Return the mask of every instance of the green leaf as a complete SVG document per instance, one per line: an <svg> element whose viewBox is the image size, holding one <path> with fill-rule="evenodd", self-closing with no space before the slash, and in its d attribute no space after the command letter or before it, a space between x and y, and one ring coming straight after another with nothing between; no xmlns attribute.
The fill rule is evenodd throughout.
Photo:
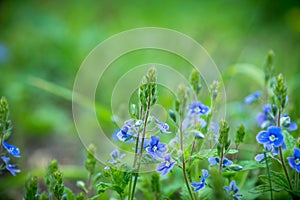
<svg viewBox="0 0 300 200"><path fill-rule="evenodd" d="M270 186L266 184L263 184L259 185L250 190L249 192L255 194L262 194L266 192L270 191Z"/></svg>
<svg viewBox="0 0 300 200"><path fill-rule="evenodd" d="M270 175L272 183L273 191L276 187L277 190L284 190L289 191L289 186L285 176L281 173L273 171L270 171ZM265 175L261 175L263 176L260 176L260 180L267 184L269 183L268 178L269 177Z"/></svg>
<svg viewBox="0 0 300 200"><path fill-rule="evenodd" d="M296 148L297 143L296 139L291 135L290 134L288 131L284 130L282 132L284 136L284 139L286 146L285 154L290 155L292 155L294 151L295 146Z"/></svg>
<svg viewBox="0 0 300 200"><path fill-rule="evenodd" d="M65 191L64 189L65 195L63 196L63 200L75 200L76 199L74 194L73 194L72 190L66 187L65 186Z"/></svg>
<svg viewBox="0 0 300 200"><path fill-rule="evenodd" d="M122 188L120 186L111 184L109 183L100 182L96 187L97 187L97 190L98 194L104 193L105 191L109 190L113 190L115 191L120 195L124 192Z"/></svg>
<svg viewBox="0 0 300 200"><path fill-rule="evenodd" d="M206 186L205 188L199 191L199 196L201 200L208 200L212 199L212 191L213 193L212 189Z"/></svg>
<svg viewBox="0 0 300 200"><path fill-rule="evenodd" d="M238 163L238 164L242 166L244 168L240 171L254 170L252 169L264 168L266 167L265 164L257 162L258 161L252 160L244 160L246 161L242 161Z"/></svg>
<svg viewBox="0 0 300 200"><path fill-rule="evenodd" d="M26 189L24 197L24 200L34 200L38 199L38 182L37 177L32 177L28 180L27 181L25 187Z"/></svg>
<svg viewBox="0 0 300 200"><path fill-rule="evenodd" d="M234 149L231 149L225 153L230 154L234 154L238 153L238 150Z"/></svg>

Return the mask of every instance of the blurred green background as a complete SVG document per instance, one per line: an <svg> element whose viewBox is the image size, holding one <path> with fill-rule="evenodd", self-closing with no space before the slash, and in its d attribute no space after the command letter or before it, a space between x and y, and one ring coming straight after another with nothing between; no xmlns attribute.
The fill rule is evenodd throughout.
<svg viewBox="0 0 300 200"><path fill-rule="evenodd" d="M6 176L1 177L0 195L8 199L18 199L22 193L23 182L27 172L37 173L46 166L51 159L56 158L63 166L83 165L84 149L77 135L72 118L71 92L76 73L84 59L95 46L112 35L129 29L148 26L170 28L188 35L200 43L209 53L224 77L227 92L228 104L228 116L234 125L235 119L247 121L247 116L241 112L250 108L241 107L240 103L246 95L260 88L258 77L253 74L239 73L233 66L237 63L249 63L261 69L268 51L273 48L276 56L275 60L276 72L282 72L287 78L291 116L295 120L299 118L300 97L298 93L300 82L300 1L286 0L240 1L234 0L220 1L145 1L141 0L129 1L104 0L100 1L28 1L15 1L1 0L0 5L0 95L5 96L10 103L13 126L13 134L9 141L21 148L22 158L18 160L22 173L16 177ZM107 96L110 89L109 83L110 79L114 80L123 73L120 69L120 75L113 76L115 72L110 74L105 83L108 89L97 96L104 109L108 108ZM116 128L105 115L107 122L106 131L111 132ZM139 57L142 63L142 53L127 59L127 63L135 63L135 59ZM159 58L150 53L146 60L159 61ZM190 72L183 67L180 71L186 76ZM257 105L258 111L262 105Z"/></svg>

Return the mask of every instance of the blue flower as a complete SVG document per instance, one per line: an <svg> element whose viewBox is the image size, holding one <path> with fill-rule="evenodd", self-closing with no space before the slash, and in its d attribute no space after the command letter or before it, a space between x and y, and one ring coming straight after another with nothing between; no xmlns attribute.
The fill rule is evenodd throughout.
<svg viewBox="0 0 300 200"><path fill-rule="evenodd" d="M244 102L247 104L251 104L257 100L261 97L262 93L261 91L258 91L254 92L255 93L249 95L245 97Z"/></svg>
<svg viewBox="0 0 300 200"><path fill-rule="evenodd" d="M200 182L193 182L192 181L191 186L195 188L194 191L195 192L196 192L204 188L205 186L205 180L210 176L207 170L203 169L202 172L202 176Z"/></svg>
<svg viewBox="0 0 300 200"><path fill-rule="evenodd" d="M291 122L291 120L288 114L284 114L281 118L280 120L281 122L281 126L285 128L289 131L293 131L298 129L298 127L296 123L295 122Z"/></svg>
<svg viewBox="0 0 300 200"><path fill-rule="evenodd" d="M130 132L129 134L130 127L129 127L126 125L124 125L121 130L119 130L116 134L117 137L120 141L125 142L127 141L132 142L133 140L133 136Z"/></svg>
<svg viewBox="0 0 300 200"><path fill-rule="evenodd" d="M113 164L117 164L116 163L120 162L120 160L126 155L124 154L120 154L120 153L119 149L116 149L110 153L110 155L112 159L112 160L107 161L111 163Z"/></svg>
<svg viewBox="0 0 300 200"><path fill-rule="evenodd" d="M210 166L215 165L219 165L220 161L220 159L217 155L216 157L212 157L208 158L208 160L210 164ZM224 168L228 167L233 164L233 162L225 157L223 157L222 166L222 168Z"/></svg>
<svg viewBox="0 0 300 200"><path fill-rule="evenodd" d="M239 190L240 191L236 184L237 183L233 180L232 180L229 186L228 188L228 186L224 186L224 187L229 194L233 196L232 197L236 200L240 200L242 195L243 194L238 194Z"/></svg>
<svg viewBox="0 0 300 200"><path fill-rule="evenodd" d="M290 167L294 169L299 173L300 173L300 149L296 148L294 148L294 152L293 157L289 157L287 158L289 163Z"/></svg>
<svg viewBox="0 0 300 200"><path fill-rule="evenodd" d="M198 101L193 101L191 105L190 104L188 108L191 115L195 115L198 116L207 114L210 110L211 109L207 106L203 104Z"/></svg>
<svg viewBox="0 0 300 200"><path fill-rule="evenodd" d="M14 176L17 175L15 174L21 172L21 171L20 169L16 169L16 166L18 165L14 164L10 164L9 161L10 163L10 158L5 156L2 156L1 158L5 164L7 170Z"/></svg>
<svg viewBox="0 0 300 200"><path fill-rule="evenodd" d="M170 155L166 155L164 159L165 159L165 161L157 165L156 171L161 173L162 176L167 174L174 166L176 162L175 161L171 161L171 157Z"/></svg>
<svg viewBox="0 0 300 200"><path fill-rule="evenodd" d="M272 106L269 104L265 104L263 107L263 113L259 113L256 120L257 120L257 124L262 128L266 128L272 125L275 125L276 123L276 118L277 117L273 116L272 111Z"/></svg>
<svg viewBox="0 0 300 200"><path fill-rule="evenodd" d="M167 150L167 145L163 143L161 143L159 142L160 138L157 136L151 136L150 143L149 141L149 146L147 147L146 148L147 153L152 156L153 160L156 161L156 157L163 158L164 154L168 149Z"/></svg>
<svg viewBox="0 0 300 200"><path fill-rule="evenodd" d="M265 150L267 157L273 157L277 155L277 152L275 152L275 147L267 145L263 148L265 148ZM263 154L259 154L255 156L255 160L259 162L263 162L261 161L265 160L265 155Z"/></svg>
<svg viewBox="0 0 300 200"><path fill-rule="evenodd" d="M169 129L169 125L167 123L158 121L155 117L155 122L157 126L162 133L172 133L168 131Z"/></svg>
<svg viewBox="0 0 300 200"><path fill-rule="evenodd" d="M257 142L266 145L271 145L275 147L278 147L282 145L284 141L284 137L282 133L282 129L279 127L274 126L270 126L267 130L268 131L261 131L256 137Z"/></svg>
<svg viewBox="0 0 300 200"><path fill-rule="evenodd" d="M263 106L263 113L259 113L256 120L257 120L257 124L262 128L267 128L271 126L276 126L276 124L278 119L277 117L273 115L272 108L273 107L269 104L267 104ZM291 120L288 114L283 114L280 119L280 123L281 127L286 129L289 131L293 131L298 129L298 127L296 123L295 122L291 122ZM275 105L273 109L277 109Z"/></svg>
<svg viewBox="0 0 300 200"><path fill-rule="evenodd" d="M7 143L8 142L3 142L2 144L6 150L7 150L9 154L13 155L15 157L19 158L20 156L20 152L19 148L16 147L12 145Z"/></svg>

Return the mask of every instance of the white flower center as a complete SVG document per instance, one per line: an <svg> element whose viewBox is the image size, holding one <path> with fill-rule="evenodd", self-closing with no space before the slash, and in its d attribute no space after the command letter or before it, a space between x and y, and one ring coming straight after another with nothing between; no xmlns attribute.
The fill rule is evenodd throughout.
<svg viewBox="0 0 300 200"><path fill-rule="evenodd" d="M298 157L295 161L295 164L298 165L300 164L300 159Z"/></svg>
<svg viewBox="0 0 300 200"><path fill-rule="evenodd" d="M157 146L153 146L152 150L153 148L153 151L156 151L157 150Z"/></svg>
<svg viewBox="0 0 300 200"><path fill-rule="evenodd" d="M277 139L275 135L270 135L269 138L269 140L273 142L278 139L278 137Z"/></svg>
<svg viewBox="0 0 300 200"><path fill-rule="evenodd" d="M168 167L169 167L171 163L168 161L167 160L165 166Z"/></svg>
<svg viewBox="0 0 300 200"><path fill-rule="evenodd" d="M199 113L201 111L199 107L197 107L193 110L197 113Z"/></svg>

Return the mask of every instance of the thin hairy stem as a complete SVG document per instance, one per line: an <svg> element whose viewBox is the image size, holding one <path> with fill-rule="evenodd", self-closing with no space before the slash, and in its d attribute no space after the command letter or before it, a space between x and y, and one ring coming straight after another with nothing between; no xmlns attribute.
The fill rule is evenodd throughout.
<svg viewBox="0 0 300 200"><path fill-rule="evenodd" d="M266 152L264 152L264 156L266 161L265 164L266 162L266 166L268 178L270 189L270 199L273 200L273 195L272 182L270 176L270 172L269 168L267 155Z"/></svg>
<svg viewBox="0 0 300 200"><path fill-rule="evenodd" d="M295 191L298 191L299 175L299 173L297 172L295 172Z"/></svg>
<svg viewBox="0 0 300 200"><path fill-rule="evenodd" d="M138 156L137 171L135 173L134 181L132 190L131 199L133 199L135 192L136 185L139 174L140 167L141 165L141 161L143 153L143 149L145 138L147 123L149 115L150 110L151 98L151 94L148 99L146 112L145 114L144 127L143 125L142 139L140 149L139 158Z"/></svg>
<svg viewBox="0 0 300 200"><path fill-rule="evenodd" d="M282 151L282 147L280 147L282 146L278 147L280 156L281 163L285 174L287 180L290 188L292 191L292 187L288 172L286 167ZM281 109L279 109L278 116L278 127L280 127L280 121L281 113Z"/></svg>
<svg viewBox="0 0 300 200"><path fill-rule="evenodd" d="M182 169L183 173L186 186L188 190L189 194L192 200L193 199L194 199L191 189L189 185L189 182L187 176L186 169L186 165L184 155L183 140L183 135L182 124L182 120L180 120L180 129L179 127L180 135L180 146L182 154Z"/></svg>
<svg viewBox="0 0 300 200"><path fill-rule="evenodd" d="M284 160L283 154L282 151L282 147L279 147L280 158L283 169L287 180L290 188L290 190L292 190L292 186L291 183L287 170Z"/></svg>
<svg viewBox="0 0 300 200"><path fill-rule="evenodd" d="M138 146L140 137L140 133L138 130L137 135L135 147L134 159L133 164L133 168L137 167L136 166L137 157L138 153ZM129 190L128 199L132 198L131 197L131 193L132 183L132 176L131 174L129 185L129 187L128 192ZM140 106L139 117L140 121L142 118L143 108L144 107Z"/></svg>
<svg viewBox="0 0 300 200"><path fill-rule="evenodd" d="M224 154L224 144L222 144L221 152L220 159L219 172L221 175L222 171L223 160Z"/></svg>

